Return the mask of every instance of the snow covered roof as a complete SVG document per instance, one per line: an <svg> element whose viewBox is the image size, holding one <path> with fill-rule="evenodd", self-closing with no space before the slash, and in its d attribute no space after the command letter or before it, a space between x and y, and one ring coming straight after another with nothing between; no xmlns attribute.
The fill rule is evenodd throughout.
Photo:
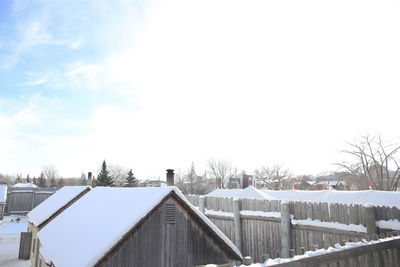
<svg viewBox="0 0 400 267"><path fill-rule="evenodd" d="M281 200L286 199L292 201L303 201L322 202L331 203L354 204L360 204L364 205L370 203L376 206L387 206L391 207L394 206L400 208L400 192L393 192L373 190L357 191L349 191L327 190L308 191L298 190L263 190L266 194L270 195L275 198Z"/></svg>
<svg viewBox="0 0 400 267"><path fill-rule="evenodd" d="M252 186L248 186L247 188L243 189L217 189L207 194L207 196L218 197L222 197L241 198L246 198L261 199L274 200L275 198L262 191L257 189Z"/></svg>
<svg viewBox="0 0 400 267"><path fill-rule="evenodd" d="M90 190L90 186L64 186L47 199L40 204L28 213L28 221L35 225L35 226L39 226L54 214L77 197L79 195L86 190Z"/></svg>
<svg viewBox="0 0 400 267"><path fill-rule="evenodd" d="M82 266L92 266L102 259L105 254L116 245L118 241L140 221L144 218L163 200L170 194L174 194L186 204L216 235L235 255L241 256L240 252L226 236L204 215L191 204L176 187L160 187L116 188L97 187L86 194L70 207L45 226L38 234L42 246L39 251L47 263L52 263L57 267ZM113 211L110 213L104 211Z"/></svg>
<svg viewBox="0 0 400 267"><path fill-rule="evenodd" d="M6 202L7 192L7 186L4 185L0 185L0 203Z"/></svg>
<svg viewBox="0 0 400 267"><path fill-rule="evenodd" d="M18 183L12 186L13 187L21 187L32 188L36 188L39 187L31 183Z"/></svg>

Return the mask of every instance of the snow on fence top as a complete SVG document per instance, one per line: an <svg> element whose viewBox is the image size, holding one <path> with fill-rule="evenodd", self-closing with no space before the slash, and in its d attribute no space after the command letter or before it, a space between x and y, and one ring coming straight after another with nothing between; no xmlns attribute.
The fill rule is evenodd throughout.
<svg viewBox="0 0 400 267"><path fill-rule="evenodd" d="M7 192L7 186L3 185L0 185L0 203L2 203L6 202Z"/></svg>
<svg viewBox="0 0 400 267"><path fill-rule="evenodd" d="M207 196L216 197L224 197L239 198L243 198L262 199L272 200L276 199L273 196L269 195L262 191L257 189L252 186L250 186L244 189L217 189L207 194Z"/></svg>
<svg viewBox="0 0 400 267"><path fill-rule="evenodd" d="M70 207L45 226L38 234L42 246L39 251L47 263L53 263L56 267L85 266L93 266L97 262L131 229L143 218L153 210L167 195L173 191L233 250L236 254L241 256L241 254L233 244L211 221L191 204L176 187L160 187L118 188L96 187L86 194Z"/></svg>
<svg viewBox="0 0 400 267"><path fill-rule="evenodd" d="M400 192L379 191L375 190L355 191L322 190L313 191L293 190L282 190L278 191L274 190L263 190L263 192L279 200L286 199L292 201L299 201L322 202L329 203L354 204L358 204L365 205L370 203L376 206L384 206L395 207L400 208Z"/></svg>
<svg viewBox="0 0 400 267"><path fill-rule="evenodd" d="M15 187L15 188L19 187L22 188L20 187L29 188L35 188L39 187L31 183L18 183L14 185L11 187Z"/></svg>
<svg viewBox="0 0 400 267"><path fill-rule="evenodd" d="M44 222L54 214L66 205L85 190L89 187L87 186L64 186L43 202L28 213L28 221L37 226L38 226Z"/></svg>
<svg viewBox="0 0 400 267"><path fill-rule="evenodd" d="M400 192L394 192L373 190L357 191L320 190L313 191L293 190L258 190L251 186L250 186L245 189L217 189L207 194L207 196L225 198L227 197L232 198L248 198L278 200L300 201L313 202L335 203L348 204L358 204L365 205L369 203L375 206L387 206L400 208Z"/></svg>

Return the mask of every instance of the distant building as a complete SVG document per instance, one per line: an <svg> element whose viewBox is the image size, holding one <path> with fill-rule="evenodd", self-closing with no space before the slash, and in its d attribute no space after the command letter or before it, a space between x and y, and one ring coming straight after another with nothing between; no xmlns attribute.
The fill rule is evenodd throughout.
<svg viewBox="0 0 400 267"><path fill-rule="evenodd" d="M141 187L160 187L167 186L166 182L165 181L157 180L151 180L147 179L145 180L139 181L138 186Z"/></svg>
<svg viewBox="0 0 400 267"><path fill-rule="evenodd" d="M207 179L206 173L203 174L205 175L197 175L195 170L194 163L193 161L189 172L189 173L185 174L180 181L178 181L175 185L185 194L198 194L203 195L211 191L211 190L215 189L216 185L216 183L215 179Z"/></svg>
<svg viewBox="0 0 400 267"><path fill-rule="evenodd" d="M322 190L329 189L329 185L331 185L332 189L340 190L344 190L346 189L344 181L331 180L329 181L317 181L312 184L314 188L314 190Z"/></svg>

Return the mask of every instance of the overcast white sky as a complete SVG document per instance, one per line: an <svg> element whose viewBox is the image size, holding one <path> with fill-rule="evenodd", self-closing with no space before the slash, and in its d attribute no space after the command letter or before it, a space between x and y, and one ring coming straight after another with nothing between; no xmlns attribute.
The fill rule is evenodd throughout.
<svg viewBox="0 0 400 267"><path fill-rule="evenodd" d="M262 165L282 164L296 174L316 174L337 168L331 165L341 159L340 149L344 149L346 141L354 141L364 133L379 134L391 141L399 141L398 105L400 82L400 1L315 0L213 1L90 1L56 2L43 0L38 2L16 1L0 5L0 101L0 173L38 175L42 166L53 164L63 177L80 176L80 172L97 171L103 160L132 169L139 178L164 177L166 168L188 170L193 160L198 172L203 174L207 159L230 159L238 168L249 173Z"/></svg>

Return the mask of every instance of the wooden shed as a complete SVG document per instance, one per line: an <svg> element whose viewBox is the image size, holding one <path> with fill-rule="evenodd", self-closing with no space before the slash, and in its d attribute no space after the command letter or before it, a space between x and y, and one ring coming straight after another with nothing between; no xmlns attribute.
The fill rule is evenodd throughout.
<svg viewBox="0 0 400 267"><path fill-rule="evenodd" d="M0 185L0 220L2 220L6 204L7 192L7 186L5 185Z"/></svg>
<svg viewBox="0 0 400 267"><path fill-rule="evenodd" d="M85 194L92 189L88 186L64 186L43 202L28 213L28 226L27 233L21 234L19 257L21 259L30 259L31 263L33 267L39 266L38 255L38 244L37 233L46 225Z"/></svg>
<svg viewBox="0 0 400 267"><path fill-rule="evenodd" d="M51 266L61 267L72 266L99 266L114 267L127 266L178 267L199 266L207 264L223 264L242 259L241 254L229 239L208 219L190 203L186 199L176 187L146 188L112 188L96 187L84 196L72 206L52 221L38 233L42 263Z"/></svg>

